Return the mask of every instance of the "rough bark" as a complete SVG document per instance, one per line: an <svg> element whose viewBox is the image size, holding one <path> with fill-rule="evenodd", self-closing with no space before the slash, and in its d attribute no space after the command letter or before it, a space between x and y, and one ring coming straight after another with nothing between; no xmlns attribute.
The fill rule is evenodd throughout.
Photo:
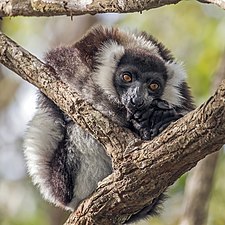
<svg viewBox="0 0 225 225"><path fill-rule="evenodd" d="M47 66L1 33L0 36L0 62L10 69L14 71L24 79L38 87L42 91L74 119L79 124L90 132L97 139L102 143L106 150L112 158L114 165L114 172L100 183L95 193L82 203L74 214L72 214L66 224L68 225L77 224L120 224L132 214L149 204L158 196L170 185L174 183L181 175L196 165L196 163L207 155L219 149L225 141L225 80L220 86L214 95L200 107L187 115L173 124L164 132L152 141L144 142L138 139L129 131L118 126L111 122L79 97L73 90L68 89L68 86L60 80L55 78L54 73L54 69Z"/></svg>
<svg viewBox="0 0 225 225"><path fill-rule="evenodd" d="M213 185L213 178L217 163L219 152L210 155L200 162L188 177L187 182L185 187L184 210L183 217L182 217L180 225L202 225L206 224L210 196ZM214 76L214 81L212 87L213 91L218 86L225 77L225 52L221 61L219 67Z"/></svg>
<svg viewBox="0 0 225 225"><path fill-rule="evenodd" d="M66 0L62 1L56 0L48 1L50 0L1 0L0 5L0 16L4 17L5 16L47 16L66 15L70 16L77 15L89 14L93 15L97 13L105 13L110 12L117 13L140 12L154 8L160 7L165 5L176 4L183 1L179 0L164 0L166 1L153 0L149 1L149 0L134 1L130 0L104 0L100 1L94 0ZM210 0L206 1L198 0L201 2L208 3L212 3L217 5L223 9L225 9L225 5L224 1L220 0Z"/></svg>

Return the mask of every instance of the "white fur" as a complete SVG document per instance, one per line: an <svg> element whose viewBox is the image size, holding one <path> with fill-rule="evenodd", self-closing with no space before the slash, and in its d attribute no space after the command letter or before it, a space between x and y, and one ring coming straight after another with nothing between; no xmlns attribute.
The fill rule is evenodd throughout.
<svg viewBox="0 0 225 225"><path fill-rule="evenodd" d="M74 189L74 196L72 201L69 205L70 208L74 209L79 202L91 194L97 187L98 182L104 178L112 172L111 159L106 154L104 149L102 145L97 142L90 134L81 129L78 125L74 124L71 128L72 128L69 132L70 141L76 144L76 148L79 149L81 163L79 171L76 178ZM73 151L73 145L72 147L67 150Z"/></svg>
<svg viewBox="0 0 225 225"><path fill-rule="evenodd" d="M181 95L179 89L180 85L186 78L186 74L182 65L177 63L178 62L171 61L173 62L166 62L165 64L167 69L168 75L168 79L165 87L164 92L162 96L162 99L173 105L180 106L181 106L182 102L181 101L183 97Z"/></svg>
<svg viewBox="0 0 225 225"><path fill-rule="evenodd" d="M131 46L129 47L136 48L134 47L139 48L145 49L147 50L154 54L157 54L161 59L161 56L159 54L159 50L157 46L155 45L150 41L145 39L146 38L139 34L133 34L131 33L127 35L131 36L134 40L135 41L131 42ZM129 46L129 43L128 44Z"/></svg>
<svg viewBox="0 0 225 225"><path fill-rule="evenodd" d="M52 116L51 113L43 109L39 109L32 120L26 134L24 144L24 152L27 163L28 172L32 178L33 183L39 187L40 191L45 199L54 204L69 210L76 208L79 202L92 193L97 186L98 181L101 180L112 172L111 163L111 159L106 154L103 147L88 133L75 124L74 123L67 127L71 145L67 148L68 157L74 157L78 156L81 161L80 169L75 181L74 192L73 198L69 205L66 206L61 204L53 194L49 181L50 177L49 172L50 171L49 164L55 151L58 147L58 144L64 137L62 130L63 121Z"/></svg>
<svg viewBox="0 0 225 225"><path fill-rule="evenodd" d="M103 88L106 93L112 95L110 94L116 95L115 87L113 85L113 75L115 71L117 64L123 55L124 55L125 51L124 47L116 42L111 40L111 41L105 43L100 50L97 56L97 60L100 64L96 70L95 71L95 75L93 76L95 80L96 83L102 88Z"/></svg>
<svg viewBox="0 0 225 225"><path fill-rule="evenodd" d="M24 144L24 152L28 170L29 173L32 178L33 183L39 187L41 192L45 199L49 200L50 202L54 203L58 206L62 206L60 204L51 192L51 188L49 184L49 160L51 159L55 149L57 149L57 144L62 140L63 136L60 132L61 131L60 126L62 126L62 121L58 119L57 122L51 115L51 113L43 109L39 109L30 123L25 137Z"/></svg>

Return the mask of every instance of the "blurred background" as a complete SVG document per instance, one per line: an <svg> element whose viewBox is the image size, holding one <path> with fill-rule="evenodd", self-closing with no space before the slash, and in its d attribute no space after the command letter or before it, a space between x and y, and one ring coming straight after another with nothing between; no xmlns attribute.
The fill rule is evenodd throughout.
<svg viewBox="0 0 225 225"><path fill-rule="evenodd" d="M57 46L74 43L89 28L95 24L115 25L126 28L146 31L164 43L185 66L188 76L188 82L191 87L197 106L206 100L212 92L220 62L224 54L225 41L225 14L223 10L213 5L201 4L190 1L185 1L176 5L167 6L141 13L123 14L109 14L94 16L65 17L33 18L24 17L4 18L0 23L0 29L19 44L42 60L46 51ZM36 88L24 81L18 76L1 65L0 70L0 225L12 225L63 224L68 214L44 201L37 190L32 184L30 179L27 175L23 154L22 143L27 124L35 112L35 98ZM207 225L225 225L225 156L222 150L218 158L212 184L212 190L210 196L208 215ZM187 175L185 173L168 191L169 198L165 203L162 215L152 219L151 225L176 225L181 224L185 207L185 187ZM200 186L197 179L192 185Z"/></svg>

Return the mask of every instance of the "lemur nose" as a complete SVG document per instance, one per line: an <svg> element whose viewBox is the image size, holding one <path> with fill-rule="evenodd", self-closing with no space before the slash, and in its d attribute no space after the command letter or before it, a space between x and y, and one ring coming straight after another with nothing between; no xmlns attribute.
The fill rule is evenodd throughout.
<svg viewBox="0 0 225 225"><path fill-rule="evenodd" d="M133 107L140 108L144 105L144 100L141 98L131 98L131 105L132 103Z"/></svg>

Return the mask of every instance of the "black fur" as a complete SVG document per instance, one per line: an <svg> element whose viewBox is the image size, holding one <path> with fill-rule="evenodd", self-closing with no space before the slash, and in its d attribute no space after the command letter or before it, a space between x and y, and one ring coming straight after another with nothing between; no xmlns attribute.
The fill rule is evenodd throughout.
<svg viewBox="0 0 225 225"><path fill-rule="evenodd" d="M141 138L145 140L149 140L152 139L160 133L172 122L173 122L182 117L182 115L177 112L174 108L170 108L167 103L159 99L156 99L147 110L137 111L133 114L131 120L134 131L138 133Z"/></svg>

